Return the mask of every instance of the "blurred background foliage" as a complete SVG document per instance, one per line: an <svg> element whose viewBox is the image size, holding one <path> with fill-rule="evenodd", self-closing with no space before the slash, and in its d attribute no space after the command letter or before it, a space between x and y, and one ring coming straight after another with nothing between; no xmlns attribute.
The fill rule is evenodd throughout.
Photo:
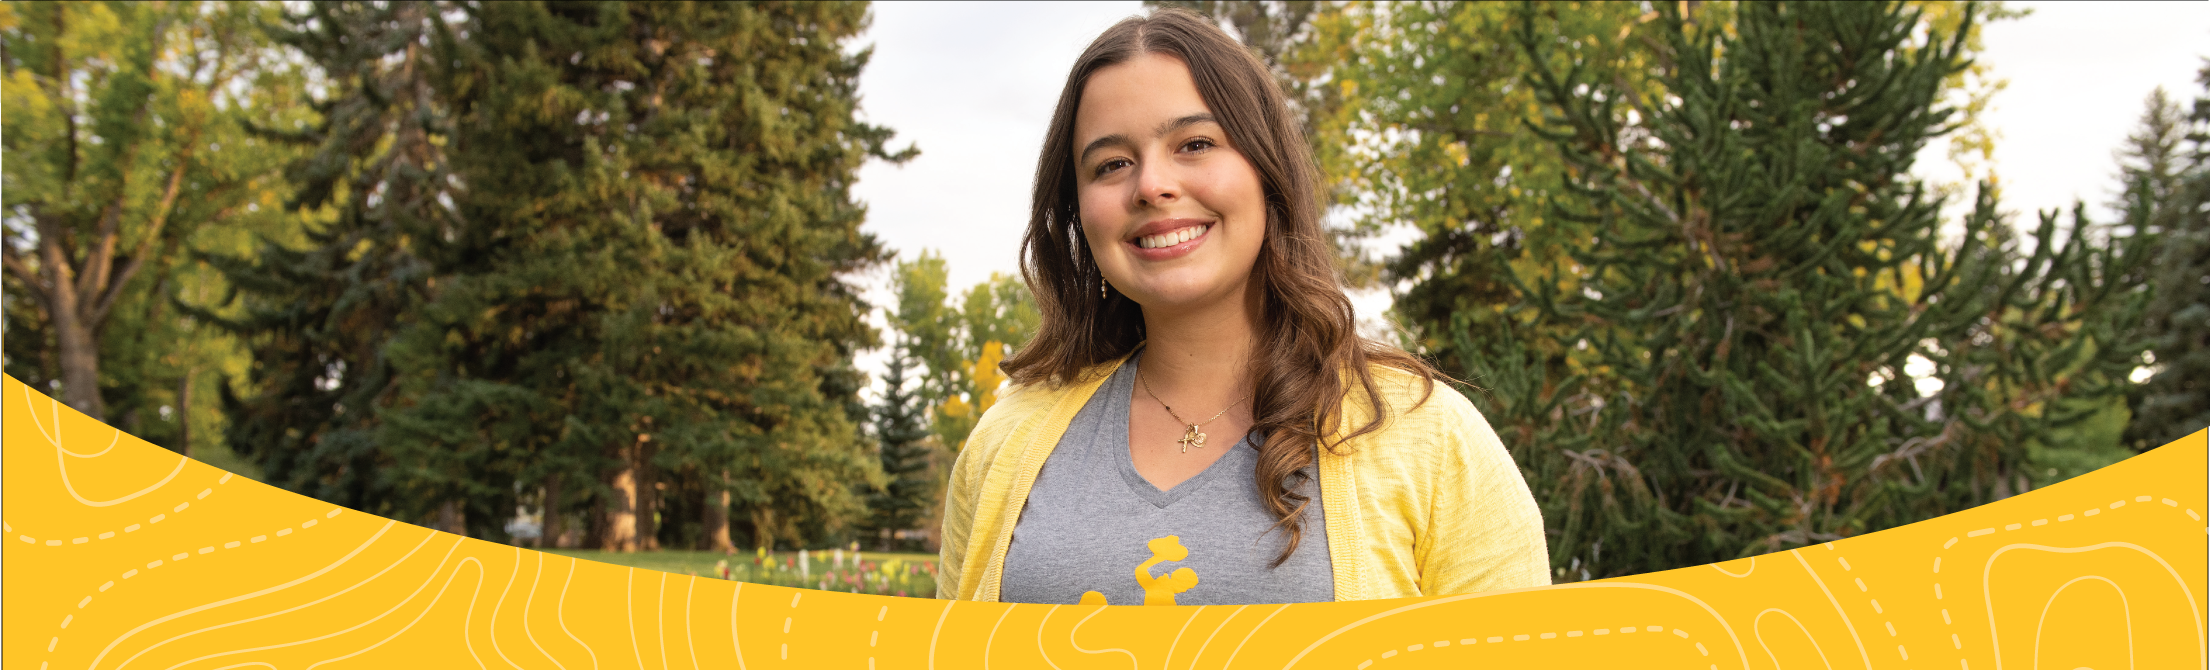
<svg viewBox="0 0 2210 670"><path fill-rule="evenodd" d="M310 496L486 539L581 550L932 549L945 469L1005 381L997 363L1026 343L1039 317L1018 276L953 287L941 255L889 250L860 228L868 213L849 191L862 163L917 155L856 115L866 3L447 2L33 2L0 4L0 98L5 116L5 372L152 442ZM2103 222L2085 208L2004 216L1984 111L2005 82L1975 60L1983 26L2025 14L1998 3L1560 3L1162 1L1212 17L1272 66L1330 180L1332 227L1346 285L1393 294L1390 336L1451 374L1503 435L1543 507L1559 581L1601 578L1727 559L1876 531L2050 485L2210 424L2210 226L2209 99L2157 90L2118 160L2126 190ZM1940 147L1968 181L1928 184L1911 170L1923 147ZM867 305L860 282L876 271L890 276L892 304ZM887 349L883 378L868 380L854 357Z"/></svg>

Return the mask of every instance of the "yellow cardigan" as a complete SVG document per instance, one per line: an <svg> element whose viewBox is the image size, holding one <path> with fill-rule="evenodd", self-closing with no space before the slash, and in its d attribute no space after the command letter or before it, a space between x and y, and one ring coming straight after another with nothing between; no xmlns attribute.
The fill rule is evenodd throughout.
<svg viewBox="0 0 2210 670"><path fill-rule="evenodd" d="M1551 584L1542 517L1522 476L1491 426L1466 398L1440 382L1426 402L1415 409L1423 386L1417 375L1377 365L1373 376L1390 418L1380 428L1320 454L1318 472L1337 601L1471 593ZM1073 418L1124 359L1091 368L1076 382L1056 386L1040 383L1014 387L986 412L968 438L950 474L938 570L938 598L997 602L1010 538L1039 471ZM1363 392L1355 390L1343 405L1345 433L1367 422Z"/></svg>

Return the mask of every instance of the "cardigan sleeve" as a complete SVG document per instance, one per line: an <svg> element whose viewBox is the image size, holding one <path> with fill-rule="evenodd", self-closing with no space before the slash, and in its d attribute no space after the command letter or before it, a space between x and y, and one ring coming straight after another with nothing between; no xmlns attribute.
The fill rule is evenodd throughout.
<svg viewBox="0 0 2210 670"><path fill-rule="evenodd" d="M980 477L975 474L976 461L984 460L975 456L975 450L963 448L955 461L949 476L939 539L940 554L935 576L937 587L936 599L957 599L974 519L976 492Z"/></svg>
<svg viewBox="0 0 2210 670"><path fill-rule="evenodd" d="M1434 448L1430 450L1431 499L1425 536L1415 549L1420 570L1419 589L1423 595L1459 594L1550 585L1549 560L1542 516L1521 473L1494 430L1478 410L1458 392L1440 387L1432 398L1437 405Z"/></svg>
<svg viewBox="0 0 2210 670"><path fill-rule="evenodd" d="M985 496L983 491L992 463L1020 420L1034 409L1035 395L1029 386L1016 386L1007 390L991 408L985 411L959 451L948 478L939 538L940 552L936 578L938 599L961 599L965 567L970 554L978 508ZM990 547L982 547L986 560Z"/></svg>

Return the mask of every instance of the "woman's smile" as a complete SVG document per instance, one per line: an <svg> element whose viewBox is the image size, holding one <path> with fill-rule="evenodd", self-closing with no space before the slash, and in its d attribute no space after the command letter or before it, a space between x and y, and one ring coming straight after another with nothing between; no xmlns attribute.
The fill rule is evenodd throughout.
<svg viewBox="0 0 2210 670"><path fill-rule="evenodd" d="M1192 252L1209 239L1207 235L1216 222L1193 219L1166 219L1151 222L1137 229L1126 242L1133 248L1131 252L1137 259L1147 261L1160 261L1183 257Z"/></svg>
<svg viewBox="0 0 2210 670"><path fill-rule="evenodd" d="M1000 365L1025 400L996 402L978 420L948 482L939 597L1005 602L1178 605L1276 603L1439 594L1544 585L1550 572L1541 513L1491 426L1425 362L1397 347L1360 337L1322 221L1326 189L1292 108L1267 64L1205 15L1176 8L1124 20L1093 41L1072 68L1039 156L1022 265L1039 308L1036 335Z"/></svg>
<svg viewBox="0 0 2210 670"><path fill-rule="evenodd" d="M1213 324L1221 318L1249 319L1243 308L1254 285L1250 282L1267 227L1266 195L1256 167L1237 149L1198 89L1185 62L1173 55L1145 53L1095 72L1083 87L1083 103L1075 110L1073 166L1081 222L1102 279L1122 296L1140 305L1148 316L1193 315L1217 309L1226 310L1198 319Z"/></svg>

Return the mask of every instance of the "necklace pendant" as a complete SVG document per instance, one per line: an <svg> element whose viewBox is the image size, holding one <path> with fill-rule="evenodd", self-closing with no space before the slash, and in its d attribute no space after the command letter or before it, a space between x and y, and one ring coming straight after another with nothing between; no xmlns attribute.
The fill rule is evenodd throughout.
<svg viewBox="0 0 2210 670"><path fill-rule="evenodd" d="M1189 448L1193 446L1203 448L1207 434L1198 431L1198 425L1188 425L1184 435L1177 441L1181 446L1181 453L1188 453Z"/></svg>

